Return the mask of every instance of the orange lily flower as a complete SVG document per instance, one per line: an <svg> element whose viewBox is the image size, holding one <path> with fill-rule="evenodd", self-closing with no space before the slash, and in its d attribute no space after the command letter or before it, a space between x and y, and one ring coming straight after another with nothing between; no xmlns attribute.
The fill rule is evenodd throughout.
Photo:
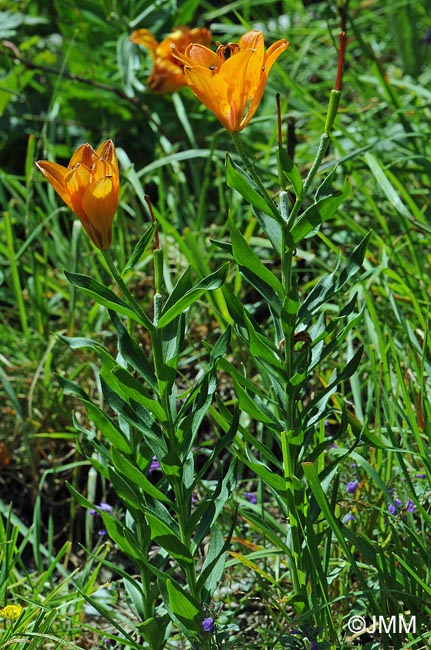
<svg viewBox="0 0 431 650"><path fill-rule="evenodd" d="M180 26L171 33L159 44L154 38L149 30L145 29L139 29L134 31L128 39L135 44L141 45L149 50L150 54L154 61L154 66L147 83L150 89L155 93L166 93L175 91L187 85L183 70L184 64L172 55L171 45L174 45L180 53L184 53L187 46L192 43L197 43L210 46L211 40L211 33L208 29L202 28L197 28L191 29L185 26Z"/></svg>
<svg viewBox="0 0 431 650"><path fill-rule="evenodd" d="M243 35L238 44L230 43L224 46L217 42L218 48L215 53L203 45L193 43L188 45L183 55L173 44L172 49L175 57L184 64L184 72L187 83L193 92L216 116L230 133L239 132L246 126L256 112L264 92L270 70L278 57L290 44L281 38L265 52L263 32L254 30Z"/></svg>
<svg viewBox="0 0 431 650"><path fill-rule="evenodd" d="M67 167L53 162L43 160L36 162L37 166L69 208L73 211L81 222L88 235L97 248L104 250L108 249L111 243L112 235L112 224L118 205L119 183L119 173L117 157L114 145L110 139L101 144L96 151L88 144L81 145L74 153Z"/></svg>

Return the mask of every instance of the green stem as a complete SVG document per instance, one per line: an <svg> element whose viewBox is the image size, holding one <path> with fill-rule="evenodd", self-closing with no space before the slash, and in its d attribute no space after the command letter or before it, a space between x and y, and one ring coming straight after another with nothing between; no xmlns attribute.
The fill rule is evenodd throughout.
<svg viewBox="0 0 431 650"><path fill-rule="evenodd" d="M138 304L136 300L127 287L122 278L113 260L110 249L106 250L101 250L104 259L113 278L122 292L123 296L127 301L129 305L139 318L149 332L154 332L155 326Z"/></svg>

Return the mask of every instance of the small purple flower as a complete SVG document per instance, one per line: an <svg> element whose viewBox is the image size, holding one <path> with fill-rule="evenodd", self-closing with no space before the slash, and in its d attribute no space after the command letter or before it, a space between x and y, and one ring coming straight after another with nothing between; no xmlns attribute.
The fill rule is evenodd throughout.
<svg viewBox="0 0 431 650"><path fill-rule="evenodd" d="M149 475L151 475L155 472L159 470L160 470L161 467L159 462L156 457L157 456L153 456L152 459L148 472Z"/></svg>
<svg viewBox="0 0 431 650"><path fill-rule="evenodd" d="M257 498L255 493L253 492L249 492L245 491L244 494L245 498L252 504L256 504L257 502Z"/></svg>
<svg viewBox="0 0 431 650"><path fill-rule="evenodd" d="M310 646L310 650L318 650L318 643L316 641L312 641Z"/></svg>
<svg viewBox="0 0 431 650"><path fill-rule="evenodd" d="M353 495L355 494L357 490L359 485L359 481L355 479L356 480L349 481L346 486L346 492L351 495Z"/></svg>
<svg viewBox="0 0 431 650"><path fill-rule="evenodd" d="M96 507L104 512L112 512L112 507L111 505L107 503L102 501L100 504L96 506ZM89 514L94 517L95 516L100 516L98 511L94 509L91 509Z"/></svg>
<svg viewBox="0 0 431 650"><path fill-rule="evenodd" d="M356 520L356 518L352 513L351 511L344 516L343 521L344 524L348 523L348 522Z"/></svg>
<svg viewBox="0 0 431 650"><path fill-rule="evenodd" d="M392 503L390 503L388 507L388 511L391 515L395 515L398 512L402 505L402 501L400 499L396 498L397 499L394 499Z"/></svg>
<svg viewBox="0 0 431 650"><path fill-rule="evenodd" d="M426 474L422 473L418 473L414 475L415 478L424 479L426 478Z"/></svg>
<svg viewBox="0 0 431 650"><path fill-rule="evenodd" d="M410 499L408 499L405 504L405 509L406 507L407 512L413 512L416 510L416 506L412 500Z"/></svg>
<svg viewBox="0 0 431 650"><path fill-rule="evenodd" d="M210 633L214 632L215 628L215 626L214 621L212 617L207 617L203 619L202 623L202 627L205 632Z"/></svg>

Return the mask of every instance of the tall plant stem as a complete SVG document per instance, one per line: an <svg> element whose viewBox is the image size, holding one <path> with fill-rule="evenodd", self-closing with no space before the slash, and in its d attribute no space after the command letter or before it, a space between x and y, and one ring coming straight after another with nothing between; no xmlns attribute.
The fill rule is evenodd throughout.
<svg viewBox="0 0 431 650"><path fill-rule="evenodd" d="M281 447L283 462L283 471L286 488L286 500L289 517L289 525L286 542L289 549L291 562L291 575L295 594L299 597L298 609L302 612L307 601L306 584L306 577L304 569L302 542L302 524L305 494L301 505L297 503L297 496L296 491L300 481L295 477L297 461L295 454L295 445L290 444L290 439L295 433L295 395L291 385L291 379L294 373L293 360L294 331L297 312L297 301L295 295L296 290L293 281L293 262L294 250L287 245L289 229L300 208L300 198L294 205L296 212L288 216L282 206L278 209L256 172L247 155L238 134L234 133L232 136L237 150L249 174L269 206L273 207L280 218L276 220L281 224L281 279L284 291L285 301L284 308L287 312L282 324L284 335L284 361L286 374L284 414L285 430L281 435ZM317 172L319 162L317 162L313 174ZM285 193L281 192L283 201ZM309 174L311 183L312 178Z"/></svg>

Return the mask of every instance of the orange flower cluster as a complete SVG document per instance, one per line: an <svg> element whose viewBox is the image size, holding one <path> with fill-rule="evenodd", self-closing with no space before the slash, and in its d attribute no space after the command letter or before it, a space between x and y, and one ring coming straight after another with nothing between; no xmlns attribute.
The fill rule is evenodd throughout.
<svg viewBox="0 0 431 650"><path fill-rule="evenodd" d="M159 44L148 29L137 29L130 35L130 41L148 49L154 61L153 69L147 82L148 87L155 93L168 93L178 90L187 84L183 71L184 65L180 60L173 55L171 47L173 45L179 53L184 52L187 46L192 43L196 43L209 46L211 42L211 33L208 29L202 28L189 29L185 26L180 26L171 33Z"/></svg>
<svg viewBox="0 0 431 650"><path fill-rule="evenodd" d="M73 211L81 222L88 235L97 248L104 250L108 249L111 243L112 235L112 223L118 206L119 184L119 173L117 157L114 145L110 139L101 144L96 151L88 144L81 145L74 153L67 167L48 161L43 160L36 162L37 166L69 208Z"/></svg>
<svg viewBox="0 0 431 650"><path fill-rule="evenodd" d="M180 27L168 35L159 45L147 28L133 31L130 40L147 48L154 60L154 66L147 84L153 92L162 93L176 91L187 84L196 96L213 112L230 133L241 131L249 122L257 110L263 94L271 68L279 56L290 45L286 40L280 39L265 52L263 32L256 30L250 31L242 36L238 43L218 44L216 52L209 49L211 35L208 29Z"/></svg>
<svg viewBox="0 0 431 650"><path fill-rule="evenodd" d="M237 43L219 44L215 52L208 48L211 38L210 30L203 28L178 27L159 44L147 29L135 30L129 40L148 48L154 60L154 66L147 84L155 92L162 93L176 91L187 84L196 96L213 112L227 130L232 133L240 132L249 122L257 110L265 89L269 73L276 60L289 44L286 40L280 39L265 51L262 31L254 30L243 35ZM104 251L111 246L113 220L118 206L119 186L119 171L115 147L110 139L101 144L96 151L88 144L81 145L74 153L67 167L44 160L36 162L37 166L63 200L78 218L95 246Z"/></svg>
<svg viewBox="0 0 431 650"><path fill-rule="evenodd" d="M171 45L175 57L184 64L184 73L187 83L193 92L216 116L230 133L239 132L247 125L255 113L263 95L271 68L279 56L290 45L286 40L280 39L265 52L264 39L262 31L254 30L243 35L237 44L231 43L224 46L219 43L215 53L203 45L193 43L187 46L184 54Z"/></svg>

